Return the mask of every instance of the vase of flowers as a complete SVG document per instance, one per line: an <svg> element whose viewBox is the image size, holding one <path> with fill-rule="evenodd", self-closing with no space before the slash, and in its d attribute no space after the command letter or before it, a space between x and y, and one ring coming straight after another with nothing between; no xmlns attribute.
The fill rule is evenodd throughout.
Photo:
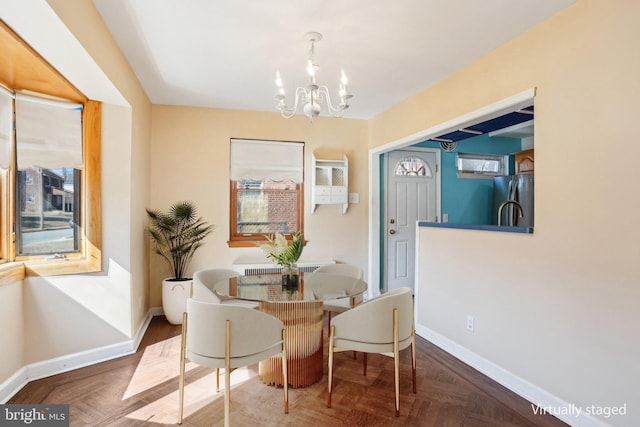
<svg viewBox="0 0 640 427"><path fill-rule="evenodd" d="M304 247L304 237L298 230L292 234L290 244L283 234L277 233L272 236L266 236L267 242L260 245L265 255L277 264L281 266L282 270L282 286L288 289L297 288L299 281L299 271L296 263L301 255Z"/></svg>

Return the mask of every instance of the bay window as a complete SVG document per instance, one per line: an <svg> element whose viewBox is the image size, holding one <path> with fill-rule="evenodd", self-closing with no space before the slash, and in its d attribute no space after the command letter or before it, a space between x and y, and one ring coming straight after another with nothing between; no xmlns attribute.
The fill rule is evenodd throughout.
<svg viewBox="0 0 640 427"><path fill-rule="evenodd" d="M19 280L25 275L53 275L101 271L101 232L100 156L101 146L101 103L89 99L5 24L0 20L0 32L3 42L0 48L4 64L0 73L0 265L0 281L11 275L10 280Z"/></svg>

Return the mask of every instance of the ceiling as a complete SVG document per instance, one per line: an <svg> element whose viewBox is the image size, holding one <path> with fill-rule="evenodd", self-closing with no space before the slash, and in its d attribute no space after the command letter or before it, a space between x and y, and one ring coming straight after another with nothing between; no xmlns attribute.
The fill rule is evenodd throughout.
<svg viewBox="0 0 640 427"><path fill-rule="evenodd" d="M501 0L404 0L400 2L361 0L308 0L301 2L286 0L92 0L142 84L152 103L263 111L275 111L275 73L280 71L288 94L295 92L295 86L306 85L305 68L310 46L303 36L310 31L322 32L323 38L315 47L318 83L327 85L331 93L337 97L340 70L344 69L349 79L349 88L354 96L345 117L369 119L453 73L573 3L576 0L547 0L525 1Z"/></svg>

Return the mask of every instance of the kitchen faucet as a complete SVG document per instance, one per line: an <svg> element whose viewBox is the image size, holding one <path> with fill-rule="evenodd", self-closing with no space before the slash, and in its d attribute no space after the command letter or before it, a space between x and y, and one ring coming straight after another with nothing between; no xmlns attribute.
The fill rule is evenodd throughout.
<svg viewBox="0 0 640 427"><path fill-rule="evenodd" d="M523 217L523 210L521 204L514 200L509 199L509 200L504 201L500 206L498 210L498 214L497 225L500 226L502 225L502 212L505 206L509 204L513 204L519 209L519 213L518 217L521 218Z"/></svg>

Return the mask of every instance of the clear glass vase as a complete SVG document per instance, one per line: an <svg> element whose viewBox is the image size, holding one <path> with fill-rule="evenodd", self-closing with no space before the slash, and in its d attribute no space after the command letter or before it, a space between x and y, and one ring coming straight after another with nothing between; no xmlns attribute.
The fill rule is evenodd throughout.
<svg viewBox="0 0 640 427"><path fill-rule="evenodd" d="M282 287L289 289L297 289L299 282L299 269L296 263L288 265L282 265Z"/></svg>

